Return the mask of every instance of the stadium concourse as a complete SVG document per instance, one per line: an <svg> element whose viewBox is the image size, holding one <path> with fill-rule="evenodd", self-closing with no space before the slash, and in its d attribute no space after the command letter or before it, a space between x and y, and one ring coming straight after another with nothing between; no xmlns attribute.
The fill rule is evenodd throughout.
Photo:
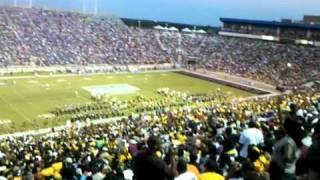
<svg viewBox="0 0 320 180"><path fill-rule="evenodd" d="M0 12L0 62L3 66L36 64L42 66L78 64L155 64L161 62L173 62L178 55L177 48L185 56L199 57L200 61L198 67L242 76L295 90L291 93L263 99L232 100L228 95L189 95L160 88L159 93L167 98L162 100L138 98L132 101L130 105L139 104L147 105L118 121L97 125L85 120L85 127L79 128L77 118L63 129L52 136L36 136L8 137L0 141L0 179L113 179L140 180L175 179L179 180L260 179L320 179L320 124L319 120L320 106L320 95L317 89L307 88L303 89L295 88L305 83L319 79L319 64L320 54L319 49L313 47L283 44L245 39L230 38L220 36L190 35L127 27L117 18L99 18L76 13L47 10L1 7ZM80 111L76 110L71 112L77 117ZM122 106L121 102L115 106ZM84 108L98 108L89 106Z"/></svg>

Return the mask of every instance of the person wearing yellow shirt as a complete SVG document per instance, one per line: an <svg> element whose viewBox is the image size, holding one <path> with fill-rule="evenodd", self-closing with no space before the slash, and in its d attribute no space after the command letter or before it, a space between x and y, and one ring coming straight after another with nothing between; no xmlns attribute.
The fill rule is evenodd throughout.
<svg viewBox="0 0 320 180"><path fill-rule="evenodd" d="M185 143L187 140L187 136L183 133L178 133L177 137L181 144L185 144Z"/></svg>
<svg viewBox="0 0 320 180"><path fill-rule="evenodd" d="M41 171L41 175L45 177L53 177L59 179L61 179L61 175L60 172L63 166L62 162L56 162L58 163L54 163L49 167L42 170Z"/></svg>
<svg viewBox="0 0 320 180"><path fill-rule="evenodd" d="M206 170L205 172L200 174L199 179L200 180L223 180L225 179L224 176L221 175L217 173L218 167L217 163L213 160L209 159L205 165Z"/></svg>
<svg viewBox="0 0 320 180"><path fill-rule="evenodd" d="M130 161L132 158L131 154L127 151L123 152L120 154L119 160L121 165L125 165L123 164L127 161Z"/></svg>

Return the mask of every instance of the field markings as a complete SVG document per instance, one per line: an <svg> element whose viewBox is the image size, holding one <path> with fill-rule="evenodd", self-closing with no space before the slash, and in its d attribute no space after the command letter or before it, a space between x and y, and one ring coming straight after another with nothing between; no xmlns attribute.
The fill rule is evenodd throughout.
<svg viewBox="0 0 320 180"><path fill-rule="evenodd" d="M21 99L25 100L26 104L28 104L32 107L34 107L34 104L32 102L25 98L25 96L24 96L19 93L17 93L15 87L14 90L11 92L15 92L13 93L15 94L20 97L21 97ZM26 120L30 121L32 120L28 117L24 115L24 117L27 117ZM23 114L22 111L21 114Z"/></svg>
<svg viewBox="0 0 320 180"><path fill-rule="evenodd" d="M29 80L28 83L31 84L39 84L39 81L35 80Z"/></svg>
<svg viewBox="0 0 320 180"><path fill-rule="evenodd" d="M65 79L57 79L56 82L64 82L68 80Z"/></svg>
<svg viewBox="0 0 320 180"><path fill-rule="evenodd" d="M45 81L43 81L39 79L38 80L38 85L40 86L37 86L46 89L44 90L48 90L52 89L49 87L56 85L54 84L50 84ZM16 88L14 91L15 95L16 94L24 100L27 105L28 103L31 107L35 107L35 103L34 103L26 98L26 97L21 94L22 93L16 92ZM29 118L25 119L28 121L31 121L31 119ZM37 118L35 117L37 116L33 117L31 118ZM46 99L47 101L49 100L47 99ZM51 101L50 99L49 101ZM43 102L42 100L41 102Z"/></svg>
<svg viewBox="0 0 320 180"><path fill-rule="evenodd" d="M16 111L16 114L25 119L28 121L31 121L31 119L24 115L24 114L17 110L16 109L12 104L8 102L1 96L0 95L0 100L4 103L8 105L15 113Z"/></svg>
<svg viewBox="0 0 320 180"><path fill-rule="evenodd" d="M140 89L136 87L129 84L111 84L107 85L103 85L85 86L81 88L87 91L92 95L94 96L101 95L113 95L128 94L135 93L135 92L140 90Z"/></svg>
<svg viewBox="0 0 320 180"><path fill-rule="evenodd" d="M58 86L56 86L52 89L49 90L56 90L67 89L69 90L63 93L66 94L71 93L70 97L64 97L64 99L74 99L74 96L77 100L77 98L84 99L82 100L86 101L90 98L88 98L84 95L85 91L79 90L77 88L73 87L70 81L65 81L68 85L67 87L63 86L62 87ZM45 99L51 103L52 105L57 106L61 103L60 100L52 99ZM46 80L41 79L40 82L42 83L46 82ZM78 91L78 93L76 96L76 91ZM91 78L89 78L87 79L91 80ZM83 80L86 79L86 78L83 78Z"/></svg>
<svg viewBox="0 0 320 180"><path fill-rule="evenodd" d="M65 105L78 104L86 103L90 98L90 94L86 91L81 89L81 87L86 85L98 83L103 84L108 84L120 81L120 82L125 81L129 83L137 84L136 80L142 83L137 86L142 88L144 92L136 92L135 95L141 95L153 97L155 96L155 89L153 89L154 83L156 87L164 81L163 83L169 83L165 86L175 86L179 87L183 85L190 83L190 79L186 78L186 83L183 77L175 79L170 77L157 79L158 75L162 74L151 74L153 75L145 74L130 74L118 76L119 75L111 76L110 75L104 76L100 76L97 78L92 77L93 82L84 82L83 76L76 76L76 78L66 78L67 82L59 84L54 78L43 78L33 79L39 81L39 84L27 84L27 82L29 79L21 81L22 86L26 84L30 92L19 93L20 86L15 87L16 92L21 96L26 97L24 98L28 99L32 102L26 101L26 103L21 102L21 103L16 105L11 101L12 105L16 107L12 110L20 110L20 108L25 111L20 112L30 117L36 123L38 122L43 125L41 119L35 117L40 114L40 115L45 114L41 112L47 112L55 108L55 106L63 104ZM51 84L52 83L57 85L49 91L43 91L44 89L37 88L33 88L33 91L30 86L42 87L47 82ZM14 111L10 111L9 106L8 107L10 118L13 113L18 115L13 119L15 120L19 118L24 119L26 123L28 118L25 118ZM32 96L36 95L35 93L43 94L45 96L38 96L42 99L36 99L34 100L29 97L29 93L31 97ZM136 77L135 79L128 79L125 77L130 75ZM38 110L32 111L33 104L37 108L43 108ZM176 77L176 74L167 74L172 76L172 77ZM10 98L3 97L8 101L10 102ZM149 87L148 81L153 84ZM78 97L76 96L75 91L78 91ZM125 95L123 99L130 98ZM28 128L32 128L32 124L29 126L28 124ZM174 80L172 84L170 81L171 79ZM108 79L116 78L113 80L108 80ZM32 104L32 106L27 104L27 103ZM20 79L18 82L20 85ZM200 89L206 89L205 87ZM196 89L191 91L197 91ZM180 83L181 80L183 83ZM27 110L31 110L30 112ZM190 92L191 90L187 91Z"/></svg>
<svg viewBox="0 0 320 180"><path fill-rule="evenodd" d="M83 80L87 81L91 81L93 79L89 78L83 78Z"/></svg>

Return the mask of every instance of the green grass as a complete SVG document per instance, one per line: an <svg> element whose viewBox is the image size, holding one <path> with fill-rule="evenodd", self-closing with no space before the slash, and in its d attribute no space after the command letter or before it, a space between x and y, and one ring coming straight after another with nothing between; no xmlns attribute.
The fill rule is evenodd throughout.
<svg viewBox="0 0 320 180"><path fill-rule="evenodd" d="M0 80L0 89L0 120L6 119L11 120L11 124L0 125L0 133L7 133L13 131L18 131L41 128L61 124L65 121L48 121L38 117L38 115L46 114L58 105L62 105L86 103L91 101L89 92L82 89L83 86L114 84L128 84L136 87L140 89L136 94L118 95L118 99L125 99L132 98L138 95L142 95L146 97L153 97L157 96L156 91L159 88L167 87L171 89L189 93L205 93L209 94L217 92L218 87L224 93L230 92L235 95L240 96L249 96L254 94L248 92L203 80L171 72L158 72L154 73L126 74L110 74L89 76L90 80L85 80L86 76L45 77L22 79L17 78L15 79ZM46 90L42 85L49 84L50 88ZM65 79L66 81L58 83L57 79ZM80 97L75 96L75 91L79 91ZM37 81L40 83L34 84L30 83L30 81Z"/></svg>

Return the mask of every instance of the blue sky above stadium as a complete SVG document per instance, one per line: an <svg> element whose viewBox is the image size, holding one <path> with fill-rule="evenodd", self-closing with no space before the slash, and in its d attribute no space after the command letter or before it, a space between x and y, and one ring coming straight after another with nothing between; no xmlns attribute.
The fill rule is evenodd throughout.
<svg viewBox="0 0 320 180"><path fill-rule="evenodd" d="M312 15L320 15L320 0L97 0L99 4L98 7L98 12L105 14L114 14L121 17L168 21L193 24L210 25L220 26L219 17L246 18L252 19L271 20L279 20L282 18L286 18L301 19L305 14ZM82 2L84 2L86 12L92 13L94 10L94 0L33 0L33 6L52 8L54 9L73 10L83 11ZM16 0L18 5L27 5L31 0ZM1 0L0 4L13 4L14 0Z"/></svg>

